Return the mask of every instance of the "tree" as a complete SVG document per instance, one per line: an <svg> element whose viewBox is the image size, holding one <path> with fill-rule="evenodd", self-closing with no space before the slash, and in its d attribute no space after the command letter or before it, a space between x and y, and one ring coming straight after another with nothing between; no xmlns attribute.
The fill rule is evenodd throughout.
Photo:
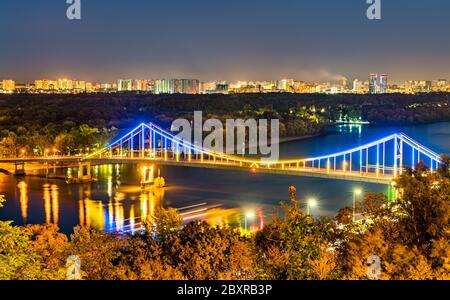
<svg viewBox="0 0 450 300"><path fill-rule="evenodd" d="M161 256L162 253L160 245L154 240L150 240L143 238L140 236L130 236L126 248L122 249L122 254L119 260L119 269L123 270L120 275L120 279L133 280L182 280L186 279L180 271L175 267L163 262L164 260Z"/></svg>
<svg viewBox="0 0 450 300"><path fill-rule="evenodd" d="M29 249L29 238L23 228L11 226L11 222L6 222L0 221L0 280L29 280L42 279L41 264L38 255ZM0 208L2 204L3 197L0 197Z"/></svg>
<svg viewBox="0 0 450 300"><path fill-rule="evenodd" d="M450 179L428 172L428 168L423 164L396 179L396 184L400 197L394 204L390 204L384 196L369 193L360 205L360 209L370 221L364 230L348 232L340 249L341 268L347 279L364 279L367 268L365 261L371 254L381 257L382 279L401 280L445 279L450 277L450 252L448 248L449 222Z"/></svg>
<svg viewBox="0 0 450 300"><path fill-rule="evenodd" d="M65 266L67 257L68 240L66 235L59 232L59 228L55 225L51 224L45 225L29 225L24 228L29 240L29 246L30 250L37 254L40 258L43 269L42 272L42 276L47 279L60 280L66 278L66 270Z"/></svg>
<svg viewBox="0 0 450 300"><path fill-rule="evenodd" d="M16 156L18 152L18 144L17 139L15 135L11 135L0 140L0 156Z"/></svg>
<svg viewBox="0 0 450 300"><path fill-rule="evenodd" d="M115 235L104 233L95 229L84 227L75 227L74 232L70 237L70 245L67 251L67 256L76 255L80 257L81 263L81 268L83 279L94 280L114 280L122 278L124 270L121 268L118 262L122 254L122 249L127 246L127 240Z"/></svg>
<svg viewBox="0 0 450 300"><path fill-rule="evenodd" d="M437 175L417 171L411 176L401 176L397 181L397 187L402 195L398 201L398 205L402 215L400 222L402 230L402 236L408 245L414 245L425 250L428 255L430 254L432 242L444 238L448 238L450 211L450 179Z"/></svg>
<svg viewBox="0 0 450 300"><path fill-rule="evenodd" d="M350 207L346 206L346 207L341 208L335 218L336 221L340 224L347 225L352 223L353 217L353 211L352 207Z"/></svg>
<svg viewBox="0 0 450 300"><path fill-rule="evenodd" d="M56 137L54 142L56 149L57 149L63 153L61 154L66 154L71 155L76 148L76 146L75 139L73 135L69 133L61 133Z"/></svg>
<svg viewBox="0 0 450 300"><path fill-rule="evenodd" d="M155 215L149 218L144 221L144 225L146 229L146 233L152 237L155 236L158 241L163 241L170 238L172 236L178 234L182 226L182 217L179 215L177 210L172 208L167 209L161 208L157 208L155 211Z"/></svg>
<svg viewBox="0 0 450 300"><path fill-rule="evenodd" d="M261 279L284 280L303 280L301 279L332 277L335 270L330 270L326 272L321 268L320 263L315 264L319 259L325 260L333 258L324 250L329 243L328 236L329 228L321 222L316 222L304 215L298 205L294 201L293 205L281 204L284 210L285 219L284 220L279 217L274 217L271 224L266 225L264 229L256 234L256 243L259 266L261 270L259 276Z"/></svg>
<svg viewBox="0 0 450 300"><path fill-rule="evenodd" d="M443 163L439 166L438 173L440 176L450 178L450 156L446 155L443 155L442 154L441 159Z"/></svg>
<svg viewBox="0 0 450 300"><path fill-rule="evenodd" d="M367 274L368 267L367 260L370 256L376 255L381 259L382 265L382 278L386 279L386 272L384 272L383 265L386 259L389 248L389 245L385 238L382 230L378 228L374 228L365 232L362 234L353 234L348 237L348 241L344 244L340 251L339 260L345 279L349 280L364 279L368 279Z"/></svg>
<svg viewBox="0 0 450 300"><path fill-rule="evenodd" d="M253 268L250 249L246 247L245 239L241 239L236 229L228 228L211 227L208 223L201 221L188 223L180 232L178 236L173 235L161 243L162 255L168 264L177 267L188 280L216 280L220 278L241 279L252 278Z"/></svg>

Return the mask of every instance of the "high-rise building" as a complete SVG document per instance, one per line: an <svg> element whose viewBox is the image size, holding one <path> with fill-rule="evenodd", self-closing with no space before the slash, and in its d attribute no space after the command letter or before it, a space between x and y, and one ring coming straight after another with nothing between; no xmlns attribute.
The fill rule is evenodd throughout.
<svg viewBox="0 0 450 300"><path fill-rule="evenodd" d="M387 93L388 87L388 76L385 74L381 74L379 80L379 93L382 94Z"/></svg>
<svg viewBox="0 0 450 300"><path fill-rule="evenodd" d="M65 91L73 90L74 89L74 85L73 80L67 79L63 78L65 79L58 79L58 84L57 88L60 90Z"/></svg>
<svg viewBox="0 0 450 300"><path fill-rule="evenodd" d="M73 81L73 89L79 92L85 92L86 90L86 82L81 80L77 80Z"/></svg>
<svg viewBox="0 0 450 300"><path fill-rule="evenodd" d="M203 93L215 93L218 91L217 86L220 85L226 85L226 82L224 81L212 81L208 82L202 82L201 85L200 92Z"/></svg>
<svg viewBox="0 0 450 300"><path fill-rule="evenodd" d="M156 81L155 79L154 89L154 93L157 94L171 94L175 93L175 81L172 79L157 79Z"/></svg>
<svg viewBox="0 0 450 300"><path fill-rule="evenodd" d="M124 80L120 79L119 81L118 79L117 89L119 92L122 91L132 91L132 80L130 79Z"/></svg>
<svg viewBox="0 0 450 300"><path fill-rule="evenodd" d="M200 90L200 84L199 80L195 79L181 79L180 82L180 93L189 94L198 94Z"/></svg>
<svg viewBox="0 0 450 300"><path fill-rule="evenodd" d="M35 80L35 89L39 91L47 91L54 90L58 89L58 82L54 80L50 80L45 79L41 80Z"/></svg>
<svg viewBox="0 0 450 300"><path fill-rule="evenodd" d="M357 79L356 78L353 82L353 87L352 91L355 93L360 93L362 89L362 85L363 85L361 81Z"/></svg>
<svg viewBox="0 0 450 300"><path fill-rule="evenodd" d="M378 80L378 75L376 74L370 74L369 83L369 93L372 94L377 94L378 90L378 83L377 78Z"/></svg>
<svg viewBox="0 0 450 300"><path fill-rule="evenodd" d="M293 90L294 80L292 79L280 79L282 80L278 80L276 84L277 90L282 91L288 92L292 92Z"/></svg>
<svg viewBox="0 0 450 300"><path fill-rule="evenodd" d="M133 80L131 90L134 91L148 91L149 80Z"/></svg>
<svg viewBox="0 0 450 300"><path fill-rule="evenodd" d="M2 88L4 92L14 92L16 89L16 84L14 80L3 80Z"/></svg>

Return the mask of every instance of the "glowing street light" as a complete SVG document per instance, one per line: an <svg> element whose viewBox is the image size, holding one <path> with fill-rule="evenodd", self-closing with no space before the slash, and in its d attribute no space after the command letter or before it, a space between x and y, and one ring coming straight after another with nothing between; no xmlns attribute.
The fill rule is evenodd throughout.
<svg viewBox="0 0 450 300"><path fill-rule="evenodd" d="M353 222L355 222L355 218L356 204L356 196L358 196L362 195L363 191L361 190L363 189L357 188L353 190L353 209L352 218Z"/></svg>
<svg viewBox="0 0 450 300"><path fill-rule="evenodd" d="M310 215L310 211L311 207L317 207L317 203L318 204L316 199L312 198L308 200L307 203L307 215Z"/></svg>
<svg viewBox="0 0 450 300"><path fill-rule="evenodd" d="M247 232L247 229L248 225L247 227L248 220L253 220L255 217L255 213L251 211L247 212L245 214L245 229Z"/></svg>

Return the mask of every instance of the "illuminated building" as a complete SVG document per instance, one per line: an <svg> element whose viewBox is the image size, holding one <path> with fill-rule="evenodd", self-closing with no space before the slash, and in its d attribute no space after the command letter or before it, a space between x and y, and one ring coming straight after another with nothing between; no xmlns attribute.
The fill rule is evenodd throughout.
<svg viewBox="0 0 450 300"><path fill-rule="evenodd" d="M90 82L86 82L86 90L89 94L90 93L95 91L92 83Z"/></svg>
<svg viewBox="0 0 450 300"><path fill-rule="evenodd" d="M277 90L287 92L293 92L294 79L281 79L276 82L276 86Z"/></svg>
<svg viewBox="0 0 450 300"><path fill-rule="evenodd" d="M156 80L155 79L154 89L154 93L157 94L173 94L175 91L175 84L174 80L160 79Z"/></svg>
<svg viewBox="0 0 450 300"><path fill-rule="evenodd" d="M86 91L86 83L85 81L77 80L75 81L73 81L73 89L79 92L83 92Z"/></svg>
<svg viewBox="0 0 450 300"><path fill-rule="evenodd" d="M215 81L201 82L196 79L158 79L154 80L136 79L122 79L112 83L93 83L82 80L60 79L56 80L42 79L36 80L32 83L17 84L14 80L0 80L0 92L7 93L85 93L106 93L127 91L132 92L149 92L157 94L177 94L252 93L267 93L282 92L306 94L311 93L328 93L335 94L351 92L357 94L368 93L372 94L399 93L410 94L436 92L450 92L450 84L447 79L427 80L408 80L401 84L388 84L388 76L384 74L371 74L369 79L363 82L355 78L352 85L347 86L347 79L342 78L340 83L299 81L291 79L285 79L270 81L239 81L228 83L224 81Z"/></svg>
<svg viewBox="0 0 450 300"><path fill-rule="evenodd" d="M117 89L119 92L124 91L132 91L132 81L131 79L125 80L120 79L119 81L118 79L118 85L117 83L118 88Z"/></svg>
<svg viewBox="0 0 450 300"><path fill-rule="evenodd" d="M224 81L212 81L208 82L203 82L201 83L200 92L203 93L207 94L214 93L221 93L228 92L228 86L226 82Z"/></svg>
<svg viewBox="0 0 450 300"><path fill-rule="evenodd" d="M58 79L58 86L57 88L62 91L69 91L74 89L74 84L73 80L67 79Z"/></svg>
<svg viewBox="0 0 450 300"><path fill-rule="evenodd" d="M355 93L360 93L362 89L362 82L360 80L356 79L353 82L353 87L352 91Z"/></svg>
<svg viewBox="0 0 450 300"><path fill-rule="evenodd" d="M133 80L132 83L132 91L147 91L148 89L148 80Z"/></svg>
<svg viewBox="0 0 450 300"><path fill-rule="evenodd" d="M14 92L16 89L16 84L14 80L3 80L2 88L4 92Z"/></svg>
<svg viewBox="0 0 450 300"><path fill-rule="evenodd" d="M181 93L188 94L198 94L200 91L200 84L199 80L195 79L181 79Z"/></svg>
<svg viewBox="0 0 450 300"><path fill-rule="evenodd" d="M437 79L439 80L434 80L432 83L432 91L435 92L445 92L449 91L448 87L449 85L448 81L445 79Z"/></svg>
<svg viewBox="0 0 450 300"><path fill-rule="evenodd" d="M43 79L45 80L36 80L35 83L35 89L38 91L45 91L56 90L58 87L58 82L53 80L49 80Z"/></svg>
<svg viewBox="0 0 450 300"><path fill-rule="evenodd" d="M371 74L369 80L369 93L372 94L377 94L378 90L378 83L377 78L378 80L378 75L376 74Z"/></svg>
<svg viewBox="0 0 450 300"><path fill-rule="evenodd" d="M379 93L382 94L386 93L388 89L388 76L386 74L382 74L379 79Z"/></svg>

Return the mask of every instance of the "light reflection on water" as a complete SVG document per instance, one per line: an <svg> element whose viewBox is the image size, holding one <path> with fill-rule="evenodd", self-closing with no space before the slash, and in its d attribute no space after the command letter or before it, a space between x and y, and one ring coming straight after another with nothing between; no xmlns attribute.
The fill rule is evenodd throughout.
<svg viewBox="0 0 450 300"><path fill-rule="evenodd" d="M153 188L141 190L140 186L128 183L124 185L121 184L121 170L126 170L127 173L140 167L113 165L93 166L95 176L99 177L99 182L68 186L64 181L48 180L32 177L28 177L19 181L17 187L21 218L14 221L19 224L38 223L55 224L65 228L68 215L65 209L61 210L60 206L66 207L68 199L60 199L60 188L72 192L76 188L78 193L71 193L71 198L77 196L78 200L77 211L78 219L72 226L78 225L92 227L107 232L129 233L144 232L143 222L153 217L157 208L164 207L165 196L166 190L177 190L173 185L165 188ZM224 208L218 203L201 202L197 204L177 208L185 223L195 220L204 220L213 225L222 226L226 225L239 226L241 222L239 209L233 208ZM33 209L34 219L40 219L39 213L42 212L42 221L33 221L29 222L28 218L30 201L29 194L34 198L36 194L42 194L42 209ZM36 182L43 182L39 191L34 189ZM103 185L106 189L107 199L102 194ZM61 170L61 172L74 172L74 170ZM12 177L8 179L12 181L16 179ZM30 188L27 181L32 183ZM264 220L258 221L262 225ZM261 212L257 216L262 217Z"/></svg>

